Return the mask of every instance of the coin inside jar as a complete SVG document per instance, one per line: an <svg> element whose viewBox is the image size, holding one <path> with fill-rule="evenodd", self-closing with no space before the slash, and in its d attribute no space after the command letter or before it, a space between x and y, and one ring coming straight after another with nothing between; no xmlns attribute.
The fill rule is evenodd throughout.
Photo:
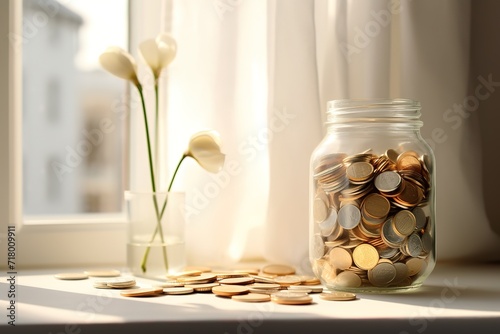
<svg viewBox="0 0 500 334"><path fill-rule="evenodd" d="M365 199L363 203L363 208L366 213L373 218L385 218L390 210L390 202L386 198L381 195L377 194L369 194Z"/></svg>
<svg viewBox="0 0 500 334"><path fill-rule="evenodd" d="M348 230L352 229L358 225L361 219L361 213L359 209L359 208L352 204L349 204L342 207L341 207L338 213L337 218L339 225Z"/></svg>
<svg viewBox="0 0 500 334"><path fill-rule="evenodd" d="M396 172L392 171L385 171L376 177L374 182L375 186L379 191L389 193L387 192L392 192L398 189L401 184L402 179L400 175Z"/></svg>
<svg viewBox="0 0 500 334"><path fill-rule="evenodd" d="M407 236L411 234L414 230L416 226L416 219L414 215L410 211L406 210L402 210L394 215L393 219L394 227L394 231L398 234L402 236Z"/></svg>
<svg viewBox="0 0 500 334"><path fill-rule="evenodd" d="M379 259L379 255L375 247L369 244L361 244L354 249L353 254L353 260L357 267L361 269L367 270L371 269L377 265Z"/></svg>
<svg viewBox="0 0 500 334"><path fill-rule="evenodd" d="M368 179L371 177L374 170L373 166L370 163L366 162L356 162L354 163L353 163L348 167L346 171L348 178L352 181L363 181Z"/></svg>

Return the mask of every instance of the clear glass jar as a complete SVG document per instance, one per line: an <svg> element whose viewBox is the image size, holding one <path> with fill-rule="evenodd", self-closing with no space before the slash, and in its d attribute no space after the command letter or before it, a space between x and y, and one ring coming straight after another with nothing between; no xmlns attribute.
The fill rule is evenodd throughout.
<svg viewBox="0 0 500 334"><path fill-rule="evenodd" d="M435 265L435 197L434 156L430 147L420 135L420 128L423 124L420 120L420 102L404 99L378 100L336 100L328 102L327 121L327 134L312 154L310 169L310 260L315 274L328 289L356 292L393 292L411 290L420 287Z"/></svg>

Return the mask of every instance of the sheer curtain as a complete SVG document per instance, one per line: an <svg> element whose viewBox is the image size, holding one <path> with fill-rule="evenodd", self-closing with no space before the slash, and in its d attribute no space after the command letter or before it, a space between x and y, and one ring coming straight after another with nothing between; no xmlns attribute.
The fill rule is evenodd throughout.
<svg viewBox="0 0 500 334"><path fill-rule="evenodd" d="M482 167L484 142L480 129L483 109L493 110L496 86L490 82L500 80L499 68L474 66L482 61L470 44L488 47L482 30L482 44L473 44L483 21L478 19L478 11L489 12L488 6L496 6L493 2L473 7L469 1L420 1L278 0L171 0L165 2L163 25L178 40L178 55L164 79L167 87L162 98L167 111L168 142L166 160L172 171L191 134L200 129L213 128L221 133L227 163L223 173L209 176L193 163L184 167L176 188L187 191L189 263L231 263L243 259L265 259L293 264L305 269L308 265L308 178L309 156L324 134L323 123L327 100L342 98L401 97L417 99L423 104L423 135L434 146L437 160L437 209L438 259L461 259L471 257L498 258L500 236L493 231L498 227L488 217L485 197L484 176ZM482 84L491 97L464 118L454 105L470 110L477 85Z"/></svg>

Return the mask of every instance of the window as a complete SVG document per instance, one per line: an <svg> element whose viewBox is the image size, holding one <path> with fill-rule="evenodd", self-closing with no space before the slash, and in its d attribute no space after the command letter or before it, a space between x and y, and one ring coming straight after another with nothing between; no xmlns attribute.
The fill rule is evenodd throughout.
<svg viewBox="0 0 500 334"><path fill-rule="evenodd" d="M124 126L113 111L113 102L125 95L125 84L101 70L98 61L99 54L109 45L117 45L127 49L128 39L128 0L89 1L23 0L22 28L30 33L30 39L23 44L22 70L24 79L22 99L23 109L22 131L23 135L23 156L30 161L23 164L23 183L27 184L23 197L23 214L28 217L32 215L65 215L122 212L123 181L122 171ZM101 120L107 118L113 123L113 131L103 132L101 128Z"/></svg>
<svg viewBox="0 0 500 334"><path fill-rule="evenodd" d="M150 20L160 11L161 1L155 0L147 2L104 0L81 1L49 0L25 1L9 0L0 2L0 34L7 37L0 43L0 111L0 162L0 237L2 241L8 225L16 226L16 235L23 245L17 252L18 269L34 266L74 266L125 263L125 218L116 211L121 210L122 194L117 197L102 194L104 188L116 195L117 191L104 180L121 180L113 185L123 186L126 173L120 173L126 165L121 163L128 158L122 150L126 125L118 122L114 133L103 141L98 150L92 150L80 163L80 167L65 175L71 178L67 182L79 188L78 208L70 210L60 203L49 211L30 211L29 207L36 208L38 200L48 200L47 193L52 192L56 202L65 196L65 184L60 183L56 173L43 174L51 169L54 161L64 162L68 153L67 147L76 150L78 143L92 136L98 142L99 138L95 133L96 115L101 107L109 102L110 96L104 93L118 94L118 104L122 115L124 102L128 99L123 81L103 72L100 78L97 64L93 67L83 59L95 59L108 46L112 44L127 48L128 37L142 40L146 36L154 36L160 29L159 20ZM24 57L38 42L36 36L45 36L49 50L56 47L60 40L68 40L66 47L74 56L71 62L57 64L56 71L64 68L69 72L85 71L92 72L85 78L80 77L74 82L66 83L61 81L50 88L37 81L41 79L40 75L27 73L33 65L37 70L49 68L50 58L35 58L30 66L24 62ZM58 24L55 13L65 12L63 7L76 13L75 5L92 6L81 12L79 16L97 18L101 12L108 23L104 30L97 30L99 39L83 38L84 23L78 31L52 30L52 24ZM71 94L78 103L76 108L60 100L54 119L49 121L46 110L47 102L42 95L51 95L50 90L63 101ZM37 122L47 130L27 139L22 130L25 120L29 121L31 128L37 130ZM52 150L47 150L43 157L38 156L39 152L27 143L28 139L35 146L40 141L50 141ZM91 98L76 94L70 85L90 87L92 92L102 94ZM66 118L80 116L84 112L91 116L82 118L72 127L59 127L59 123L69 122ZM92 44L96 57L81 54L85 44ZM32 194L35 186L40 187L41 196L24 198L23 194ZM39 8L31 9L31 16L23 14L23 6L33 4ZM72 138L73 142L63 142L68 131L79 135ZM28 106L36 97L39 101L38 108L27 110ZM109 24L110 16L121 17L122 23ZM59 182L60 189L50 187L42 182ZM126 34L121 38L117 38L116 27L120 27ZM38 166L34 175L29 181L30 166ZM45 77L51 80L57 76L53 73ZM137 26L133 29L128 27L129 21ZM129 30L134 32L134 36L128 36ZM77 179L76 173L85 174ZM99 185L92 189L91 183ZM6 251L2 246L0 255Z"/></svg>

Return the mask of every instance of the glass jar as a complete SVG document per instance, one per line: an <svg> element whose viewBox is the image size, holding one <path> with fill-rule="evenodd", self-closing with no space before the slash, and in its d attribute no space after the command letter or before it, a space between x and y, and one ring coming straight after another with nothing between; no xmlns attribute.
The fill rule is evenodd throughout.
<svg viewBox="0 0 500 334"><path fill-rule="evenodd" d="M420 287L435 265L435 197L434 156L430 147L420 135L420 128L423 124L420 120L420 102L405 99L378 100L336 100L328 102L327 121L327 134L312 154L310 169L310 260L315 274L328 289L355 292L378 292L407 291Z"/></svg>

